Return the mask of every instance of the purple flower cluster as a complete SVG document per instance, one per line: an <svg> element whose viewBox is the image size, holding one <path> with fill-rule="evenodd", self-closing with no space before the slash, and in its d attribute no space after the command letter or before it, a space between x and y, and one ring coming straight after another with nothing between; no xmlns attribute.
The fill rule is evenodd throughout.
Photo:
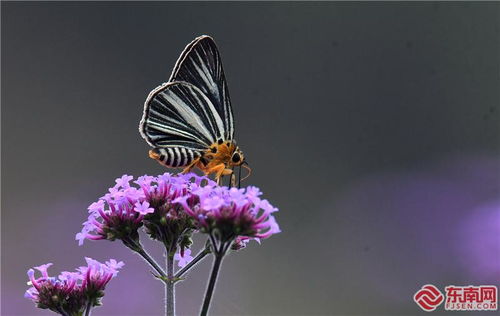
<svg viewBox="0 0 500 316"><path fill-rule="evenodd" d="M151 238L163 242L167 248L171 253L175 253L178 245L180 246L183 252L185 247L191 246L191 232L196 228L190 216L178 205L172 202L177 198L184 197L188 200L188 204L193 205L197 202L190 197L190 192L195 189L203 187L203 185L213 185L216 183L205 177L201 177L193 173L176 175L166 173L157 177L145 176L139 177L136 182L142 190L145 201L155 210L149 214L143 220L146 231Z"/></svg>
<svg viewBox="0 0 500 316"><path fill-rule="evenodd" d="M230 188L213 185L208 185L203 187L199 187L192 190L191 194L177 198L174 202L181 204L185 212L193 218L201 231L208 234L222 242L234 241L239 244L239 248L243 247L248 240L253 238L259 241L281 231L273 215L278 209L274 207L266 200L260 198L261 193L259 189L255 187L249 187L245 189ZM196 205L188 202L194 198L197 202Z"/></svg>
<svg viewBox="0 0 500 316"><path fill-rule="evenodd" d="M62 315L81 315L86 308L100 305L100 300L104 295L104 289L111 279L117 275L118 271L125 264L112 259L103 264L90 258L86 258L87 266L79 267L76 272L71 272L63 271L57 278L49 276L47 270L53 263L49 263L34 268L41 273L41 277L36 278L34 269L28 269L29 284L33 286L26 291L25 297L30 299L37 304L37 307L51 310Z"/></svg>
<svg viewBox="0 0 500 316"><path fill-rule="evenodd" d="M132 176L125 175L115 180L116 184L108 192L96 202L89 206L89 217L83 224L82 231L76 235L76 239L82 244L85 239L92 240L106 239L111 240L120 239L128 246L133 248L139 240L138 229L144 225L151 238L161 241L173 249L180 238L182 247L190 245L189 232L194 229L191 218L178 206L171 203L174 199L188 195L192 189L201 187L204 183L214 185L215 183L206 177L201 177L194 174L178 175L173 175L166 173L156 177L144 175L133 182L138 186L131 186Z"/></svg>
<svg viewBox="0 0 500 316"><path fill-rule="evenodd" d="M172 175L168 173L156 177L144 175L133 182L138 186L131 186L132 176L125 175L117 179L115 184L107 194L89 207L89 218L83 225L82 231L75 236L81 245L84 239L94 240L103 239L113 240L120 239L127 244L127 240L139 241L138 229L144 225L151 239L162 241L171 253L175 253L179 245L182 254L191 244L191 232L197 230L209 234L222 242L234 242L233 249L241 249L250 239L261 240L281 231L273 215L278 209L274 207L266 200L260 198L262 193L255 186L244 189L222 187L207 178L191 174Z"/></svg>
<svg viewBox="0 0 500 316"><path fill-rule="evenodd" d="M87 221L83 223L82 231L75 236L81 246L85 239L92 240L109 239L107 240L126 239L138 240L138 234L137 230L143 225L142 220L145 214L152 211L144 200L144 193L140 190L130 186L129 182L134 178L131 176L125 175L115 180L116 184L102 197L96 202L91 204L88 208L89 212L89 216Z"/></svg>
<svg viewBox="0 0 500 316"><path fill-rule="evenodd" d="M120 240L128 247L143 257L167 286L173 286L175 276L173 266L175 260L182 269L179 273L184 273L211 251L215 256L214 267L209 283L208 293L213 291L218 268L229 247L235 250L243 249L251 239L259 241L281 232L273 213L279 211L266 200L261 198L262 193L255 187L240 189L220 186L206 177L193 174L172 175L168 172L156 177L145 175L134 181L132 176L125 175L115 180L115 185L109 189L107 193L88 207L89 215L76 239L81 246L85 240ZM63 271L58 277L50 277L46 271L52 264L47 264L34 268L42 274L37 279L33 268L28 271L31 286L24 295L35 302L39 308L49 309L62 315L80 316L94 306L99 306L106 286L124 264L115 260L108 261L104 264L86 257L87 266L82 266L74 272ZM168 256L167 265L168 273L163 270L141 245L138 231L142 226L152 239L163 242ZM192 232L200 232L210 235L204 250L192 258L190 249ZM206 296L204 309L208 300L211 294Z"/></svg>

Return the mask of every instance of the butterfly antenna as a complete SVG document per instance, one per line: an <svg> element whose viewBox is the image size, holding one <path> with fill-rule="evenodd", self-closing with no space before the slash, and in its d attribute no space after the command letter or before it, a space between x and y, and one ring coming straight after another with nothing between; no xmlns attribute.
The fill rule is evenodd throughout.
<svg viewBox="0 0 500 316"><path fill-rule="evenodd" d="M247 170L248 172L248 174L242 179L240 180L243 181L248 178L251 174L252 173L252 169L250 168L248 163L245 161L244 161L241 166Z"/></svg>
<svg viewBox="0 0 500 316"><path fill-rule="evenodd" d="M239 167L238 183L238 189L242 188L241 187L241 164Z"/></svg>

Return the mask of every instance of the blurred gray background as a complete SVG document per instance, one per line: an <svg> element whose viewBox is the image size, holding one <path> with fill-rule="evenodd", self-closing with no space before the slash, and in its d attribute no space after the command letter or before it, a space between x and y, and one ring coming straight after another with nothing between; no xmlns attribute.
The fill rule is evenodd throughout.
<svg viewBox="0 0 500 316"><path fill-rule="evenodd" d="M185 45L201 33L213 35L221 52L234 109L238 141L254 171L244 185L258 185L269 200L281 210L276 216L284 232L226 258L211 310L213 315L397 315L424 314L411 298L427 282L438 286L500 283L500 232L499 3L324 3L207 3L131 3L24 3L2 2L2 315L48 315L23 298L28 267L54 261L53 273L83 265L85 255L100 260L116 258L127 262L124 270L109 284L103 307L95 310L94 315L161 315L163 287L151 277L143 262L117 242L87 242L80 248L74 238L86 218L86 207L104 194L120 175L160 174L166 170L147 157L148 146L136 130L148 91L167 80L174 64ZM210 264L208 259L177 288L179 315L198 314ZM161 259L160 247L148 243L149 250Z"/></svg>

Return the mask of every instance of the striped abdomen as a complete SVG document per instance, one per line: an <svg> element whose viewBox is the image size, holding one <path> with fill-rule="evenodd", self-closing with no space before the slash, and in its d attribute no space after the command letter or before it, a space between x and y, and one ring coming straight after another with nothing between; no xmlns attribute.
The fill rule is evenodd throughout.
<svg viewBox="0 0 500 316"><path fill-rule="evenodd" d="M175 147L173 148L155 148L149 151L149 156L157 161L162 164L169 167L183 167L187 166L193 162L197 158L201 156L201 152L194 150L182 147Z"/></svg>

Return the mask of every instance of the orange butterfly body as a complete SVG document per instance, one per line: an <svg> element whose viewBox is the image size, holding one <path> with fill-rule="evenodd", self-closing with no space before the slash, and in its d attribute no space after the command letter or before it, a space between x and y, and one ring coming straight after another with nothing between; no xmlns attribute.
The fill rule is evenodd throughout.
<svg viewBox="0 0 500 316"><path fill-rule="evenodd" d="M222 142L224 141L219 141L219 142L212 144L201 156L194 159L188 166L183 169L182 173L187 173L196 167L206 175L215 174L215 179L219 182L222 176L233 174L231 167L243 165L245 162L243 153L235 143L230 141ZM164 166L171 167L165 163L164 155L162 155L161 150L156 148L149 151L150 158L154 159ZM245 164L244 167L250 170Z"/></svg>

